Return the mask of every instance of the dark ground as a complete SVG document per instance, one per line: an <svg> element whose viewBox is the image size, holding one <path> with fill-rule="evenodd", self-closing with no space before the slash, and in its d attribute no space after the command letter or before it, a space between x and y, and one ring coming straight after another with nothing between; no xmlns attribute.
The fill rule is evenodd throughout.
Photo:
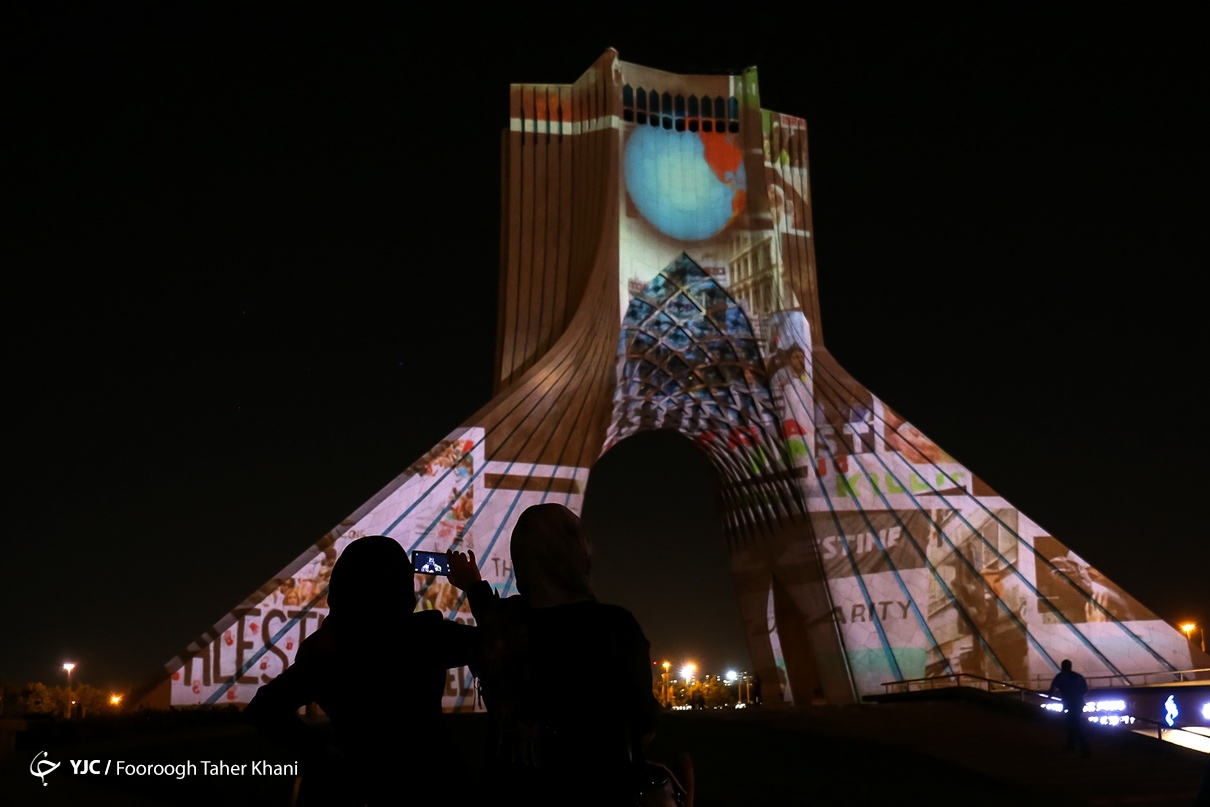
<svg viewBox="0 0 1210 807"><path fill-rule="evenodd" d="M696 807L778 804L844 805L965 804L1020 806L1142 804L1170 807L1193 805L1210 757L1121 731L1095 731L1091 759L1062 755L1062 720L963 701L939 702L665 714L649 756L664 762L683 750L693 757L696 780ZM68 759L181 762L185 760L290 761L232 715L180 713L118 726L112 723L44 724L19 736L16 750L0 761L0 803L19 806L66 805L208 807L284 807L290 803L292 780L288 777L192 777L187 780L72 775ZM474 778L485 715L451 715L457 749L434 749L434 760L451 780L452 797ZM34 755L44 750L63 767L47 776L45 788L28 771ZM406 801L408 761L400 761L401 797Z"/></svg>

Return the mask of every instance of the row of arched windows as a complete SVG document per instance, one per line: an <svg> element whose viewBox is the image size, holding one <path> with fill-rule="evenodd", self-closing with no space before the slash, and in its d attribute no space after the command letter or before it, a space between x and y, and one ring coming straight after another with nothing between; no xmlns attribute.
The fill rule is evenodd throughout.
<svg viewBox="0 0 1210 807"><path fill-rule="evenodd" d="M726 132L735 133L739 131L739 102L733 95L727 99L720 97L673 95L643 88L633 88L628 84L623 87L623 117L625 121L677 131Z"/></svg>

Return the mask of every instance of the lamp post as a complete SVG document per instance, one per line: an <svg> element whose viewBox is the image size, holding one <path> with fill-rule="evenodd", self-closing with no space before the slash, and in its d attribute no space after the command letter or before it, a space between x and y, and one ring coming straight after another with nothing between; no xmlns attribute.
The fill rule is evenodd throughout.
<svg viewBox="0 0 1210 807"><path fill-rule="evenodd" d="M743 680L736 671L732 670L726 673L725 680L730 684L736 685L736 694L737 706L746 706L746 702L743 697Z"/></svg>
<svg viewBox="0 0 1210 807"><path fill-rule="evenodd" d="M663 683L662 694L662 707L667 708L669 704L669 673L671 664L666 659L662 664L663 671L662 678Z"/></svg>
<svg viewBox="0 0 1210 807"><path fill-rule="evenodd" d="M684 665L681 671L682 678L685 679L687 704L693 705L692 687L693 689L693 677L696 670L696 665L691 662Z"/></svg>
<svg viewBox="0 0 1210 807"><path fill-rule="evenodd" d="M70 661L63 664L63 668L67 674L67 716L69 720L72 716L72 711L73 702L71 697L72 693L71 675L76 665Z"/></svg>
<svg viewBox="0 0 1210 807"><path fill-rule="evenodd" d="M1187 640L1192 641L1192 632L1200 626L1197 623L1191 622L1180 625L1180 629L1186 634ZM1203 653L1206 652L1205 639L1205 635L1204 624L1201 628L1201 649Z"/></svg>

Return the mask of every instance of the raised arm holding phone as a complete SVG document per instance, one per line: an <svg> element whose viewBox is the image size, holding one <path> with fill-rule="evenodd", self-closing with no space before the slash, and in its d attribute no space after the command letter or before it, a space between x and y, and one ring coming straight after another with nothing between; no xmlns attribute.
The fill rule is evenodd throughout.
<svg viewBox="0 0 1210 807"><path fill-rule="evenodd" d="M579 517L561 504L539 504L524 510L512 534L511 557L518 595L501 599L481 577L472 552L450 551L450 583L466 591L474 617L483 632L482 695L493 720L492 771L484 780L495 782L500 795L517 796L534 805L568 804L633 806L646 772L640 752L653 733L659 708L653 694L649 644L634 616L623 607L599 603L590 583L591 541ZM597 688L591 698L569 699L560 688L551 686L552 670L590 670L611 686Z"/></svg>

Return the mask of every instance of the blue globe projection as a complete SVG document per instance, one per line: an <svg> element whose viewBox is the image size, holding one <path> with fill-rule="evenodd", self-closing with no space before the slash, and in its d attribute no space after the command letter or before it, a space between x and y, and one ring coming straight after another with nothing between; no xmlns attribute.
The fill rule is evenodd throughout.
<svg viewBox="0 0 1210 807"><path fill-rule="evenodd" d="M656 127L640 126L633 131L626 144L623 157L624 183L633 203L644 218L663 234L682 241L701 241L717 235L739 216L746 204L746 176L739 144L727 133L681 132Z"/></svg>

